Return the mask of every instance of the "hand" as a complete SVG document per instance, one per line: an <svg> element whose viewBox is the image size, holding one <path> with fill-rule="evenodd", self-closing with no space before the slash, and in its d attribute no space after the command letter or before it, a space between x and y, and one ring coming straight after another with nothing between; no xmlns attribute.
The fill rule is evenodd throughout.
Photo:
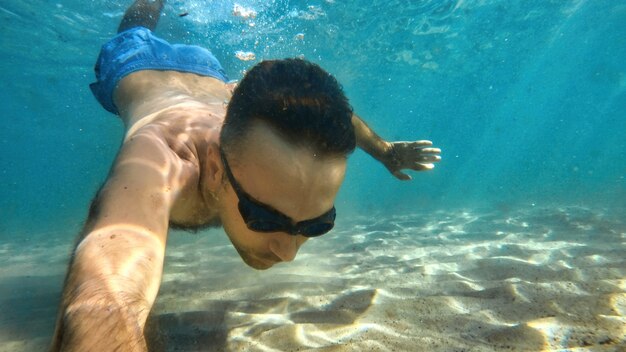
<svg viewBox="0 0 626 352"><path fill-rule="evenodd" d="M409 169L419 171L430 170L434 168L434 163L441 160L440 154L441 150L438 148L430 148L433 142L426 140L410 142L405 141L393 142L388 142L388 147L384 155L380 160L394 176L401 180L409 180L413 178L400 170Z"/></svg>

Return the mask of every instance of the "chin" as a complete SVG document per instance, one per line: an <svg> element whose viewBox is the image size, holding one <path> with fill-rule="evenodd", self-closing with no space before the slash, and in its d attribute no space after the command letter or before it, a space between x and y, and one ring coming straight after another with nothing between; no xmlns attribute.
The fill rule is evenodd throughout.
<svg viewBox="0 0 626 352"><path fill-rule="evenodd" d="M259 271L270 269L274 265L273 263L267 264L262 264L258 263L253 265L247 264L251 267L257 270L261 270Z"/></svg>
<svg viewBox="0 0 626 352"><path fill-rule="evenodd" d="M266 270L272 267L272 266L277 263L268 261L263 261L258 259L245 256L241 256L243 260L248 266L253 268L257 270Z"/></svg>

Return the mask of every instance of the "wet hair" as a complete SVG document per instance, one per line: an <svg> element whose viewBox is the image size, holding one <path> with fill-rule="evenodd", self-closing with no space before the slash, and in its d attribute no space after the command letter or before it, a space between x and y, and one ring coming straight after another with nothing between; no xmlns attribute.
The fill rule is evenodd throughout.
<svg viewBox="0 0 626 352"><path fill-rule="evenodd" d="M262 61L250 69L235 89L228 106L224 124L220 136L221 147L228 153L237 153L239 146L243 145L254 121L263 121L287 142L297 147L309 148L320 156L346 156L354 151L356 144L355 132L351 121L352 109L341 87L335 78L316 64L300 59Z"/></svg>

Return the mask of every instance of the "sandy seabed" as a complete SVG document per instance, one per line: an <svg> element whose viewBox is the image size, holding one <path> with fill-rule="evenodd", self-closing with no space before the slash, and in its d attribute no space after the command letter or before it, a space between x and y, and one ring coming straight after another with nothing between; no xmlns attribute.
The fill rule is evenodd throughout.
<svg viewBox="0 0 626 352"><path fill-rule="evenodd" d="M529 208L491 211L446 211L387 217L354 217L342 220L334 231L305 245L294 262L278 265L266 272L246 268L222 231L214 230L193 235L176 233L170 234L163 283L147 328L152 350L159 351L626 351L626 209L592 209L580 207ZM49 242L0 244L0 351L43 351L50 340L70 243Z"/></svg>

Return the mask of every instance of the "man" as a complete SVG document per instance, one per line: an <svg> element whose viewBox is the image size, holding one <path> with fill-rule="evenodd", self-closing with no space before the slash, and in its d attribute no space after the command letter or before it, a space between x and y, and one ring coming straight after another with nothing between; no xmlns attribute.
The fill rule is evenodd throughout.
<svg viewBox="0 0 626 352"><path fill-rule="evenodd" d="M245 263L256 269L266 269L279 262L293 260L299 248L308 238L324 234L333 227L335 216L334 200L345 175L347 157L357 145L380 161L399 179L410 179L401 169L428 170L439 160L439 151L427 141L390 143L382 140L355 115L336 80L317 65L297 59L265 61L252 68L233 91L220 64L207 50L193 46L171 45L153 35L164 1L137 0L125 14L116 37L104 45L96 66L97 82L90 87L102 105L120 116L126 127L125 139L107 180L93 201L85 227L77 243L67 276L52 349L68 351L146 351L143 329L160 284L168 226L197 228L221 224Z"/></svg>

